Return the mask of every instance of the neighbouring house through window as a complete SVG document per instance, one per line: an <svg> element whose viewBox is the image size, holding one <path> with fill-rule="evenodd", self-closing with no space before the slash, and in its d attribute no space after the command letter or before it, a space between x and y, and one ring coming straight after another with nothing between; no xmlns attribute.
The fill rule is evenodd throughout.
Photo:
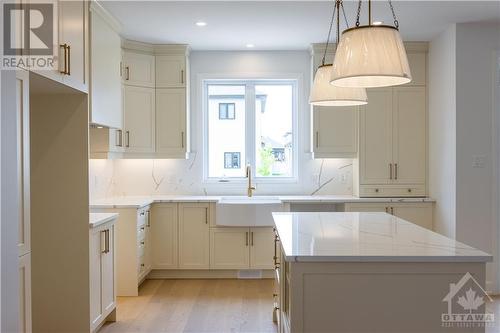
<svg viewBox="0 0 500 333"><path fill-rule="evenodd" d="M204 81L206 130L205 161L206 178L211 179L219 179L244 178L246 165L250 165L257 180L275 178L280 179L291 178L295 176L294 164L295 158L294 135L294 126L296 110L296 80L268 80L264 81L242 80L232 81L214 80Z"/></svg>
<svg viewBox="0 0 500 333"><path fill-rule="evenodd" d="M235 118L235 103L219 103L219 119L222 120L234 120Z"/></svg>

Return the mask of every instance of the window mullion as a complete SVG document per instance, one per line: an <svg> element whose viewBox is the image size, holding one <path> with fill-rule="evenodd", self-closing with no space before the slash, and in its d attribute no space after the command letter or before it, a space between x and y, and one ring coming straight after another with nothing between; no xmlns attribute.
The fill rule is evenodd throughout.
<svg viewBox="0 0 500 333"><path fill-rule="evenodd" d="M255 83L247 83L245 92L246 118L245 134L246 148L247 162L251 165L253 174L256 175L256 158L255 153L256 149L255 144L256 140L255 135L255 108L256 110L255 101Z"/></svg>

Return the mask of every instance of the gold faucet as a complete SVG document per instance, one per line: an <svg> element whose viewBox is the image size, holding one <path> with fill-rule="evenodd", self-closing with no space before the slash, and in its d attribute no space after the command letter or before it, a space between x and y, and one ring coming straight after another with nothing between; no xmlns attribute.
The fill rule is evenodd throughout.
<svg viewBox="0 0 500 333"><path fill-rule="evenodd" d="M249 163L246 167L246 178L248 178L248 180L247 193L248 197L252 197L254 189L255 191L256 189L256 187L252 185L252 180L251 182L252 177L251 172L251 167Z"/></svg>

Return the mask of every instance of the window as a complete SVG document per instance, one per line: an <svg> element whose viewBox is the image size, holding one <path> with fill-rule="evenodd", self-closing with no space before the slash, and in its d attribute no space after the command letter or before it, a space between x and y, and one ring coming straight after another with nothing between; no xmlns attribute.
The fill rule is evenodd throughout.
<svg viewBox="0 0 500 333"><path fill-rule="evenodd" d="M229 120L234 120L235 118L235 103L219 103L219 119L222 120L228 119Z"/></svg>
<svg viewBox="0 0 500 333"><path fill-rule="evenodd" d="M204 81L206 133L205 147L206 155L205 162L206 178L215 180L219 179L244 178L246 165L250 164L257 180L294 178L295 172L294 130L295 112L296 81L287 80L267 81L233 81L212 80ZM233 121L227 122L228 118Z"/></svg>
<svg viewBox="0 0 500 333"><path fill-rule="evenodd" d="M225 152L224 155L224 168L227 169L239 169L240 167L240 158L241 154L238 152Z"/></svg>

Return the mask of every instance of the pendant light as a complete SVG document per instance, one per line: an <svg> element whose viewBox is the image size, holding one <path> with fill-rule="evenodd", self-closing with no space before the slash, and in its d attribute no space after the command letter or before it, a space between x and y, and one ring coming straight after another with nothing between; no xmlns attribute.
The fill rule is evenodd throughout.
<svg viewBox="0 0 500 333"><path fill-rule="evenodd" d="M411 82L412 78L404 45L399 32L399 23L396 17L391 0L388 1L394 20L394 26L388 25L376 25L372 24L371 0L368 0L368 25L360 26L360 16L362 1L359 0L357 14L356 26L343 32L337 50L331 73L331 84L340 87L361 87L365 88L394 86Z"/></svg>
<svg viewBox="0 0 500 333"><path fill-rule="evenodd" d="M330 26L325 49L322 60L322 65L317 69L310 95L310 104L320 106L354 106L367 104L367 95L365 89L361 88L352 88L336 87L331 85L330 81L332 69L332 64L325 64L325 60L329 44L330 37L335 17L335 13L337 13L337 37L336 44L338 44L340 30L340 8L344 13L344 19L345 17L345 13L342 0L336 0L331 19Z"/></svg>

